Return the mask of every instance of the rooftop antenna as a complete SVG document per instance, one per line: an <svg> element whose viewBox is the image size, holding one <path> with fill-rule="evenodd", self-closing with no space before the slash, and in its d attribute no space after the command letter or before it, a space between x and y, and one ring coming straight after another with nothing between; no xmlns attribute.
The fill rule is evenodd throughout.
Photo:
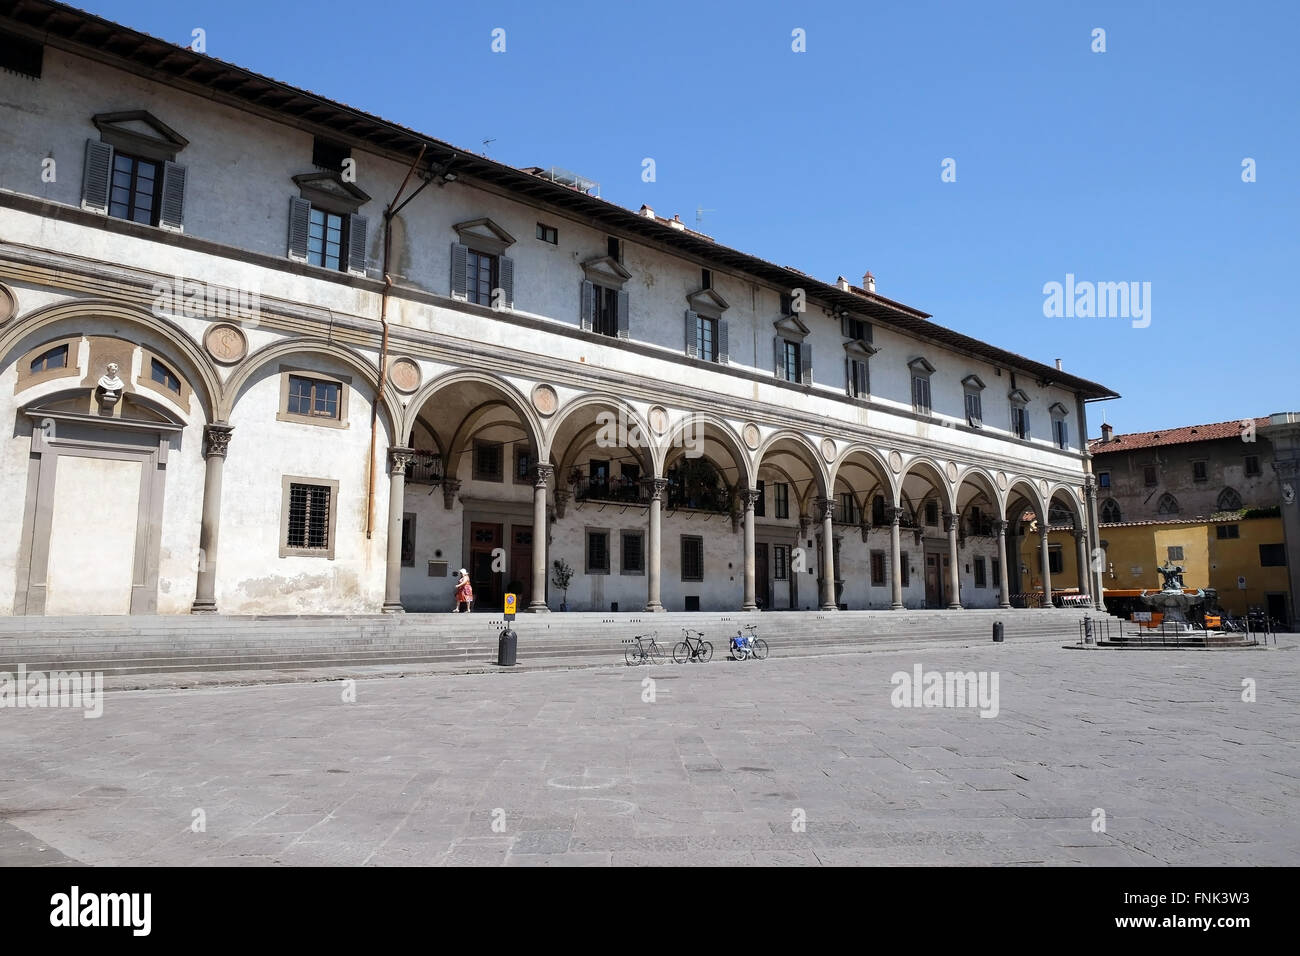
<svg viewBox="0 0 1300 956"><path fill-rule="evenodd" d="M491 143L495 142L495 138L486 138L482 140L482 143L485 155L488 151L488 148Z"/></svg>
<svg viewBox="0 0 1300 956"><path fill-rule="evenodd" d="M718 210L714 209L708 209L701 207L697 207L696 212L696 219L695 219L697 226L701 225L704 217L704 213Z"/></svg>

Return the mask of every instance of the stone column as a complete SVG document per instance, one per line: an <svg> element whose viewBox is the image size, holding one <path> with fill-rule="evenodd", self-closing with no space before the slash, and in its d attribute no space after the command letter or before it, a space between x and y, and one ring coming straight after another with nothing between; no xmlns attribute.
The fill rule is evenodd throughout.
<svg viewBox="0 0 1300 956"><path fill-rule="evenodd" d="M757 611L756 594L755 521L755 507L760 493L755 489L741 491L741 498L744 510L744 586L743 611Z"/></svg>
<svg viewBox="0 0 1300 956"><path fill-rule="evenodd" d="M948 586L949 594L948 609L962 609L960 598L960 582L958 546L959 516L951 512L944 512L943 517L944 527L948 537L949 567Z"/></svg>
<svg viewBox="0 0 1300 956"><path fill-rule="evenodd" d="M644 611L649 612L664 612L665 609L661 602L661 514L662 504L668 485L667 478L644 479L643 485L648 501L648 547L646 576L647 580L647 599Z"/></svg>
<svg viewBox="0 0 1300 956"><path fill-rule="evenodd" d="M546 600L548 523L547 508L547 489L554 472L554 465L547 463L537 463L534 488L532 542L532 595L528 611L534 613L546 613L550 610Z"/></svg>
<svg viewBox="0 0 1300 956"><path fill-rule="evenodd" d="M997 540L999 571L999 608L1010 608L1009 571L1007 563L1007 554L1006 533L1010 524L1006 520L996 520L993 524Z"/></svg>
<svg viewBox="0 0 1300 956"><path fill-rule="evenodd" d="M1085 530L1075 530L1073 534L1076 541L1076 557L1078 564L1077 576L1078 580L1078 587L1080 594L1089 594L1089 560L1088 535Z"/></svg>
<svg viewBox="0 0 1300 956"><path fill-rule="evenodd" d="M1049 538L1049 528L1044 520L1039 526L1041 559L1043 607L1052 608Z"/></svg>
<svg viewBox="0 0 1300 956"><path fill-rule="evenodd" d="M1085 519L1090 530L1094 548L1101 548L1096 478L1090 474L1085 477L1085 501L1086 515ZM1104 598L1104 579L1105 569L1103 565L1091 569L1090 592L1093 599L1093 606L1098 610L1105 611Z"/></svg>
<svg viewBox="0 0 1300 956"><path fill-rule="evenodd" d="M903 597L901 543L901 519L904 511L899 507L895 506L886 510L891 524L891 583L892 589L891 610L899 610L904 609Z"/></svg>
<svg viewBox="0 0 1300 956"><path fill-rule="evenodd" d="M408 463L414 459L414 449L394 446L388 449L390 483L385 591L385 599L382 609L384 613L404 613L400 596L401 586L401 556L404 498L405 471Z"/></svg>
<svg viewBox="0 0 1300 956"><path fill-rule="evenodd" d="M826 611L839 610L835 600L834 532L833 527L834 498L818 497L817 504L821 510L823 551L822 556L822 583L821 610Z"/></svg>
<svg viewBox="0 0 1300 956"><path fill-rule="evenodd" d="M205 425L204 434L203 453L205 460L205 481L203 493L196 587L196 595L191 613L215 613L217 609L215 601L215 573L219 531L223 470L228 447L234 427L222 421Z"/></svg>

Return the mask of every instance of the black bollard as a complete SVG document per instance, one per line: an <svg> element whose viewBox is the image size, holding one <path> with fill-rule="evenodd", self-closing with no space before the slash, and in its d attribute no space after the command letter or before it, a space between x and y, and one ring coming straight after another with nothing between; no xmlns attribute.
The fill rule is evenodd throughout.
<svg viewBox="0 0 1300 956"><path fill-rule="evenodd" d="M1002 622L998 621L993 624L993 642L1002 643L1004 640L1004 627Z"/></svg>

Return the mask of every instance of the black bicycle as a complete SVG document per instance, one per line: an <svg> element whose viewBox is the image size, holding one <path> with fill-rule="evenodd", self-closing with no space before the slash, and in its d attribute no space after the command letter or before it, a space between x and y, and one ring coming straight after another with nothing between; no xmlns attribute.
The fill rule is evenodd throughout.
<svg viewBox="0 0 1300 956"><path fill-rule="evenodd" d="M649 638L649 644L643 644L643 635L636 635L625 650L625 660L628 666L646 663L663 664L665 655L662 647L658 645L653 633Z"/></svg>
<svg viewBox="0 0 1300 956"><path fill-rule="evenodd" d="M676 663L695 662L707 662L711 659L713 652L713 645L705 639L703 632L682 628L684 639L676 644L673 651L673 659Z"/></svg>

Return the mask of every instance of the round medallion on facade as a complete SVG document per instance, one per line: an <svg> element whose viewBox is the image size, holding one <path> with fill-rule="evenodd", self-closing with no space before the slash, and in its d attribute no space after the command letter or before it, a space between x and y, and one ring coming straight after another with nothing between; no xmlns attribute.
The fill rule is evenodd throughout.
<svg viewBox="0 0 1300 956"><path fill-rule="evenodd" d="M889 452L889 465L893 472L897 474L901 472L903 463L901 454L897 450Z"/></svg>
<svg viewBox="0 0 1300 956"><path fill-rule="evenodd" d="M657 435L662 435L667 431L669 424L669 417L667 411L662 406L656 405L650 408L648 413L647 420L652 431Z"/></svg>
<svg viewBox="0 0 1300 956"><path fill-rule="evenodd" d="M220 364L236 364L247 355L248 345L244 332L238 326L228 323L221 323L211 326L204 336L204 346L211 357Z"/></svg>
<svg viewBox="0 0 1300 956"><path fill-rule="evenodd" d="M413 359L402 357L391 361L388 374L390 380L398 391L408 394L412 393L418 389L422 380L422 375L418 365Z"/></svg>
<svg viewBox="0 0 1300 956"><path fill-rule="evenodd" d="M1049 487L1049 482L1045 479L1039 479L1039 490L1045 497L1048 493Z"/></svg>
<svg viewBox="0 0 1300 956"><path fill-rule="evenodd" d="M999 471L996 475L996 482L1000 491L1006 491L1008 487L1008 480L1005 472Z"/></svg>
<svg viewBox="0 0 1300 956"><path fill-rule="evenodd" d="M831 438L824 438L821 443L821 452L824 459L827 463L833 462L836 454L836 444Z"/></svg>
<svg viewBox="0 0 1300 956"><path fill-rule="evenodd" d="M743 429L743 438L746 445L750 450L757 450L761 439L760 429L753 423L747 423Z"/></svg>
<svg viewBox="0 0 1300 956"><path fill-rule="evenodd" d="M949 461L946 466L946 474L950 483L956 483L958 476L958 467L955 462Z"/></svg>
<svg viewBox="0 0 1300 956"><path fill-rule="evenodd" d="M11 321L17 313L17 302L15 293L8 287L0 282L0 327L3 327Z"/></svg>
<svg viewBox="0 0 1300 956"><path fill-rule="evenodd" d="M538 384L532 390L531 397L534 407L542 416L550 416L558 409L558 396L554 388L546 384Z"/></svg>

